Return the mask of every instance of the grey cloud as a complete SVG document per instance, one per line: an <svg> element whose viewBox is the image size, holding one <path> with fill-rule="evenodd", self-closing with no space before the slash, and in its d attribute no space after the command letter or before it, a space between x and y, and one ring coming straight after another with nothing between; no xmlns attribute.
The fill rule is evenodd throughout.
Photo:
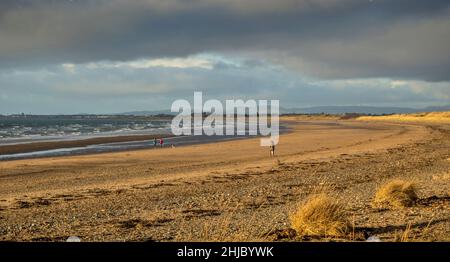
<svg viewBox="0 0 450 262"><path fill-rule="evenodd" d="M175 99L192 99L193 90L204 91L204 99L279 99L282 108L330 105L352 105L423 106L444 104L448 103L450 83L432 83L420 81L393 81L388 79L333 80L319 81L301 77L295 73L265 66L248 67L242 66L209 69L152 67L143 69L111 68L103 68L91 69L83 65L76 65L75 72L69 72L60 66L53 66L39 71L18 71L0 72L0 113L30 112L37 113L111 113L123 111L167 109ZM264 65L263 61L255 64Z"/></svg>
<svg viewBox="0 0 450 262"><path fill-rule="evenodd" d="M113 0L41 1L5 1L0 3L0 66L6 68L68 62L81 63L102 60L124 61L144 57L184 56L208 52L239 53L252 59L265 59L316 77L329 78L374 77L413 78L433 81L450 80L450 33L449 1L377 0L370 1L352 0L281 0L277 1L261 0L221 0L217 1L195 0L139 0L123 1Z"/></svg>

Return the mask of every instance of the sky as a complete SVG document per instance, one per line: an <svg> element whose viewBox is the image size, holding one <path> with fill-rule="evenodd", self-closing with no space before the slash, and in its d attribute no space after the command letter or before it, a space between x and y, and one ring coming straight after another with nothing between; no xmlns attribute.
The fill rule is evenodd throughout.
<svg viewBox="0 0 450 262"><path fill-rule="evenodd" d="M450 104L450 1L428 0L157 0L1 0L0 5L0 114L24 113L43 114L113 113L133 111L170 109L172 102L177 99L192 100L194 91L202 91L206 99L280 99L280 107L291 108L331 105L392 106L417 108Z"/></svg>

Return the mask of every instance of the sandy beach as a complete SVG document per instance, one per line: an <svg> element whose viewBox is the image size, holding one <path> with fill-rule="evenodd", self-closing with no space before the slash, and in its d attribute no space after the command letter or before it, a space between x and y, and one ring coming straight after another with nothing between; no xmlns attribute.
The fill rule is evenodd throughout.
<svg viewBox="0 0 450 262"><path fill-rule="evenodd" d="M6 161L0 162L0 240L27 241L64 241L70 236L78 236L84 241L325 241L364 241L368 236L375 235L384 241L396 241L408 230L408 240L450 241L450 179L450 125L437 123L403 123L384 121L367 121L328 119L314 120L298 117L287 117L282 120L292 124L292 131L282 135L274 158L270 158L268 148L260 147L258 138L193 145L173 148L153 149L75 156ZM353 224L353 235L347 238L325 238L301 237L290 234L289 215L297 205L308 196L319 191L325 191L344 202ZM419 199L416 206L397 210L375 208L370 204L377 188L381 183L393 178L413 179L419 187Z"/></svg>

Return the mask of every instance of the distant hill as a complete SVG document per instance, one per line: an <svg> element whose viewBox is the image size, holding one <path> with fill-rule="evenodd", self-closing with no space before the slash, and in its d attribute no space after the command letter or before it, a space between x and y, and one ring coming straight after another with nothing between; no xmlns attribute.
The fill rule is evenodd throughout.
<svg viewBox="0 0 450 262"><path fill-rule="evenodd" d="M165 115L176 115L176 113L173 113L169 110L156 110L154 111L136 111L126 112L115 114L113 115L119 115L136 116L146 116Z"/></svg>
<svg viewBox="0 0 450 262"><path fill-rule="evenodd" d="M433 107L429 107L423 108L425 109L421 112L437 112L450 111L450 105L446 105L448 106L442 106L438 107L438 106Z"/></svg>

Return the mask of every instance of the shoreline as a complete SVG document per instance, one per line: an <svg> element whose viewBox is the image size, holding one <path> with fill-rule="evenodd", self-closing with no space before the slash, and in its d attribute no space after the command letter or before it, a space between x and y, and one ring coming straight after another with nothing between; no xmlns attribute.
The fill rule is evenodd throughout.
<svg viewBox="0 0 450 262"><path fill-rule="evenodd" d="M54 157L97 154L103 153L120 152L149 149L154 148L153 139L164 138L164 147L181 146L199 144L203 144L242 139L249 139L257 137L248 135L240 136L236 135L232 136L209 136L205 135L195 136L177 136L170 134L153 134L151 135L133 135L111 136L72 140L65 140L14 144L0 145L0 162L24 159L32 159L50 157ZM290 125L287 120L280 125L280 134L288 133L290 129Z"/></svg>
<svg viewBox="0 0 450 262"><path fill-rule="evenodd" d="M42 142L33 142L16 144L4 145L0 145L0 155L13 154L27 153L39 151L67 148L83 147L93 145L112 143L117 143L124 142L152 140L152 139L157 138L163 137L164 138L171 137L171 135L166 134L164 135L136 135L114 136L109 136L92 138L73 140L52 141Z"/></svg>

